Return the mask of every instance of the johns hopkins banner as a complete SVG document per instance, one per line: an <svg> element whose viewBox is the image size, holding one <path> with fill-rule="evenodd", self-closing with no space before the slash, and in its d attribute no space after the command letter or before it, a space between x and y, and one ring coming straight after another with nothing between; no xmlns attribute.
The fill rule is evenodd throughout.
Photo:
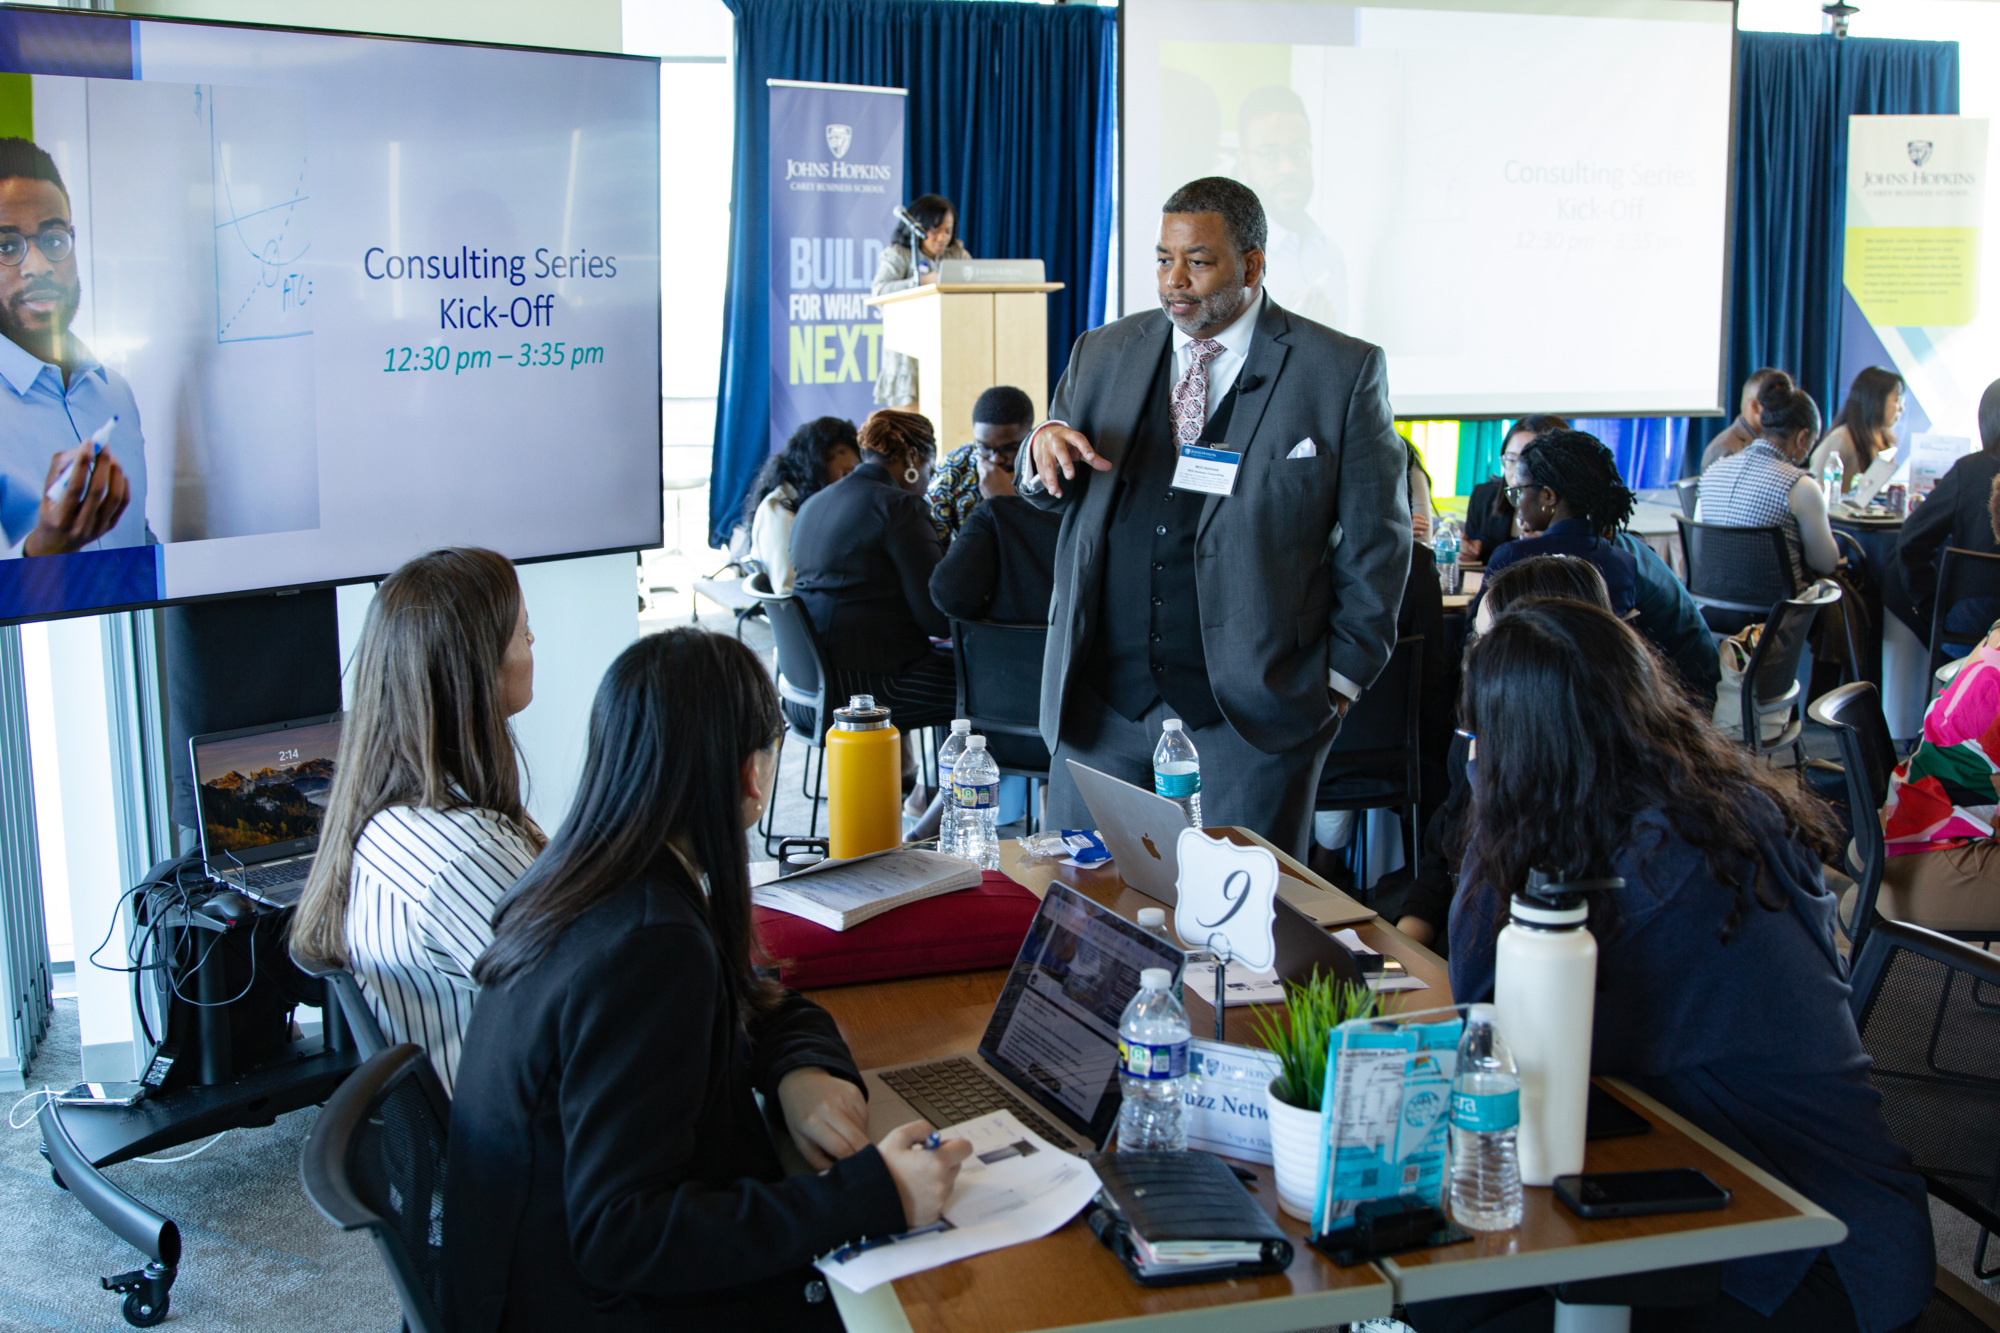
<svg viewBox="0 0 2000 1333"><path fill-rule="evenodd" d="M1895 370L1907 384L1898 447L1934 472L1977 446L1976 406L1993 372L1994 311L1982 311L1980 259L1984 206L1991 183L1987 121L1953 116L1855 116L1849 118L1843 281L1846 291L1841 350L1842 393L1861 369L1873 365Z"/></svg>
<svg viewBox="0 0 2000 1333"><path fill-rule="evenodd" d="M770 115L771 449L775 453L800 423L827 414L860 422L873 408L872 391L882 360L879 312L866 305L879 257L894 228L894 210L902 201L906 102L904 90L773 80L769 80Z"/></svg>

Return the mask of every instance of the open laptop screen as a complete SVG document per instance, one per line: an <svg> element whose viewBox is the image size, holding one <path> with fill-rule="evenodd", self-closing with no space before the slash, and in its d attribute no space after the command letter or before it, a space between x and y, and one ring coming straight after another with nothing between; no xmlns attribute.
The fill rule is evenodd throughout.
<svg viewBox="0 0 2000 1333"><path fill-rule="evenodd" d="M219 870L237 862L251 864L314 850L329 797L340 738L341 714L258 728L193 737L190 744L204 858Z"/></svg>
<svg viewBox="0 0 2000 1333"><path fill-rule="evenodd" d="M1102 1145L1119 1111L1118 1026L1124 1010L1138 990L1141 969L1161 966L1178 977L1185 960L1183 952L1059 883L1051 885L1029 930L978 1049L984 1059L1080 1133Z"/></svg>

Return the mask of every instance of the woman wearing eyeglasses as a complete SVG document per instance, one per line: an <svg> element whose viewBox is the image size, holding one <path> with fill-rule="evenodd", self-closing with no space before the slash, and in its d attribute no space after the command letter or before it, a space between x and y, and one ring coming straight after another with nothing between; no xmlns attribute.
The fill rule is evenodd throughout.
<svg viewBox="0 0 2000 1333"><path fill-rule="evenodd" d="M1508 542L1488 557L1488 579L1515 562L1537 556L1564 555L1579 557L1594 565L1605 580L1613 613L1622 617L1636 608L1637 561L1610 538L1629 521L1635 502L1631 491L1625 487L1610 452L1594 436L1574 430L1555 430L1536 438L1523 452L1520 483L1507 487L1507 499L1517 508L1523 528L1539 534Z"/></svg>

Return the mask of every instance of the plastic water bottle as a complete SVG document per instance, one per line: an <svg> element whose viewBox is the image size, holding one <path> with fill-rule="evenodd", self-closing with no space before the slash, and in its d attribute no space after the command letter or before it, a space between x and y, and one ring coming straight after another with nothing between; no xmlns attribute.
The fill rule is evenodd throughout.
<svg viewBox="0 0 2000 1333"><path fill-rule="evenodd" d="M965 752L971 724L968 719L953 719L950 734L939 750L937 760L942 802L937 849L942 853L957 856L962 842L959 813L952 784L952 775L957 763Z"/></svg>
<svg viewBox="0 0 2000 1333"><path fill-rule="evenodd" d="M1183 1099L1188 1072L1190 1026L1185 1010L1170 988L1172 974L1166 968L1147 968L1140 973L1141 989L1124 1011L1120 1024L1120 1079L1122 1095L1117 1143L1118 1151L1184 1151L1187 1147Z"/></svg>
<svg viewBox="0 0 2000 1333"><path fill-rule="evenodd" d="M1155 793L1173 800L1184 810L1192 827L1203 827L1199 757L1196 748L1186 732L1181 719L1168 717L1163 723L1163 731L1153 757Z"/></svg>
<svg viewBox="0 0 2000 1333"><path fill-rule="evenodd" d="M1829 510L1842 499L1844 480L1844 462L1838 450L1830 450L1822 471L1821 480L1824 499Z"/></svg>
<svg viewBox="0 0 2000 1333"><path fill-rule="evenodd" d="M1459 1047L1451 1097L1450 1124L1451 1151L1450 1210L1454 1222L1473 1231L1498 1231L1516 1228L1522 1220L1523 1198L1518 1148L1520 1081L1512 1054L1496 1029L1494 1005L1471 1005Z"/></svg>
<svg viewBox="0 0 2000 1333"><path fill-rule="evenodd" d="M1446 519L1433 530L1433 545L1434 559L1441 590L1445 595L1455 595L1460 591L1462 574L1459 565L1461 538L1458 524Z"/></svg>
<svg viewBox="0 0 2000 1333"><path fill-rule="evenodd" d="M1000 866L997 823L1000 776L997 765L986 750L986 738L972 733L966 740L966 749L957 761L952 774L953 803L958 807L959 828L957 846L953 853L986 869L997 870Z"/></svg>

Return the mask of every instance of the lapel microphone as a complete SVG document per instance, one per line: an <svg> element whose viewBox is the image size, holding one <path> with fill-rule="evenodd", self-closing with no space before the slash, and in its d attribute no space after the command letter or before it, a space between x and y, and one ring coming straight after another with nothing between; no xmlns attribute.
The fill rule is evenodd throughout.
<svg viewBox="0 0 2000 1333"><path fill-rule="evenodd" d="M1260 387L1264 382L1264 377L1254 372L1240 377L1237 387L1242 392L1250 392Z"/></svg>

